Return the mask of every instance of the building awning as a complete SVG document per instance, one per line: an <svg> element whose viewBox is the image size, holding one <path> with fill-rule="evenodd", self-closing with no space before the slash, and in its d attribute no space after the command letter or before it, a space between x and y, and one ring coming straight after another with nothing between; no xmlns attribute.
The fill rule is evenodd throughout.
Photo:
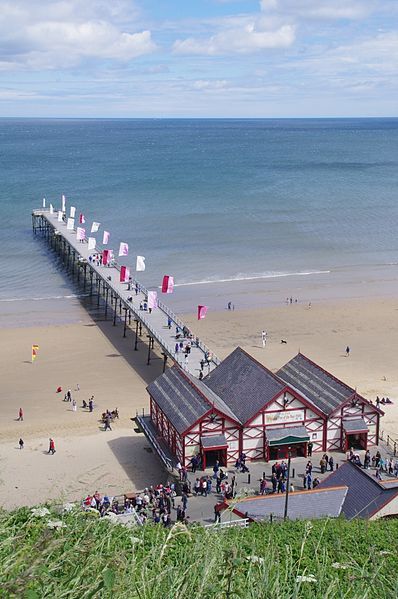
<svg viewBox="0 0 398 599"><path fill-rule="evenodd" d="M209 436L201 437L201 443L203 450L224 449L228 447L226 439L224 435L215 435L213 436Z"/></svg>
<svg viewBox="0 0 398 599"><path fill-rule="evenodd" d="M343 420L343 429L347 434L364 433L369 431L368 427L366 423L363 418L358 418L354 419L348 420Z"/></svg>
<svg viewBox="0 0 398 599"><path fill-rule="evenodd" d="M305 426L299 426L297 427L290 427L275 429L266 429L266 436L269 446L284 445L288 445L298 443L309 442L309 435Z"/></svg>

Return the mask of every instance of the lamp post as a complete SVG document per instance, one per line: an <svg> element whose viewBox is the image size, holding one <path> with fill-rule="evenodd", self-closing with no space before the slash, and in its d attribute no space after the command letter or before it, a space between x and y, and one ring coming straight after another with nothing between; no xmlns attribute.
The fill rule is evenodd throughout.
<svg viewBox="0 0 398 599"><path fill-rule="evenodd" d="M286 521L288 512L288 500L289 496L290 476L291 455L291 448L289 445L288 450L288 456L287 477L287 482L285 500L284 516L284 520Z"/></svg>

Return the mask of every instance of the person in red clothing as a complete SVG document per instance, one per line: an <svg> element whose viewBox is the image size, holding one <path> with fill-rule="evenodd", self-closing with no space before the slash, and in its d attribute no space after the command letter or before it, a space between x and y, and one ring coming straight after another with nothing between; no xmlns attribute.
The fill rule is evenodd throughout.
<svg viewBox="0 0 398 599"><path fill-rule="evenodd" d="M54 455L55 451L56 452L55 448L55 444L53 439L51 437L49 440L49 448L48 453Z"/></svg>
<svg viewBox="0 0 398 599"><path fill-rule="evenodd" d="M19 414L18 421L23 421L24 418L23 417L24 413L23 415L23 410L21 407L19 410Z"/></svg>

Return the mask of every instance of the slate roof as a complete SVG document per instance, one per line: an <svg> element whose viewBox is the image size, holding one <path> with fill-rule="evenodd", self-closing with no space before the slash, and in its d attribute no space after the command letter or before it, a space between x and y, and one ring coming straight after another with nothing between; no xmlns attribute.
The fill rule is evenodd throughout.
<svg viewBox="0 0 398 599"><path fill-rule="evenodd" d="M266 429L266 436L269 441L276 441L281 440L287 437L295 437L309 439L309 435L307 430L305 426L298 426L294 427L288 427L276 429Z"/></svg>
<svg viewBox="0 0 398 599"><path fill-rule="evenodd" d="M324 414L329 415L337 408L354 394L356 391L337 379L300 353L280 369L275 374L300 393L323 412Z"/></svg>
<svg viewBox="0 0 398 599"><path fill-rule="evenodd" d="M346 462L321 482L317 488L322 489L343 485L348 487L347 495L342 508L342 512L349 521L356 517L365 518L369 518L376 512L386 503L398 494L398 488L387 489L374 478L373 474L355 465L350 462Z"/></svg>
<svg viewBox="0 0 398 599"><path fill-rule="evenodd" d="M296 491L289 494L288 513L288 518L292 520L303 519L309 519L327 517L339 517L348 489L344 486L321 490L318 485L316 489L309 491ZM285 502L285 494L273 494L271 495L245 499L235 504L233 509L241 514L250 518L253 520L258 521L269 518L271 514L277 518L282 518L284 514Z"/></svg>
<svg viewBox="0 0 398 599"><path fill-rule="evenodd" d="M343 419L343 427L346 432L351 433L367 431L369 430L367 425L363 418L358 418L356 419Z"/></svg>
<svg viewBox="0 0 398 599"><path fill-rule="evenodd" d="M259 363L242 349L238 347L211 372L204 379L205 385L218 395L234 414L236 419L243 425L257 414L261 408L287 386L270 371Z"/></svg>
<svg viewBox="0 0 398 599"><path fill-rule="evenodd" d="M187 376L192 383L203 393L210 404L227 416L236 421L237 417L236 416L227 404L202 381L201 381L189 373L185 371L185 376Z"/></svg>
<svg viewBox="0 0 398 599"><path fill-rule="evenodd" d="M223 448L228 446L225 436L222 434L220 435L207 436L201 437L201 443L204 449L205 448L209 448L218 447Z"/></svg>
<svg viewBox="0 0 398 599"><path fill-rule="evenodd" d="M168 419L180 434L184 432L194 424L199 419L211 409L211 405L201 395L190 383L181 372L178 366L174 366L167 370L147 387L147 391L151 395Z"/></svg>

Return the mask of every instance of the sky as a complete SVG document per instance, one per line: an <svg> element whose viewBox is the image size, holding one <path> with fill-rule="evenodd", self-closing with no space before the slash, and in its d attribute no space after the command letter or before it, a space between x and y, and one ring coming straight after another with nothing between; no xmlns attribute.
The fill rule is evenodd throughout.
<svg viewBox="0 0 398 599"><path fill-rule="evenodd" d="M398 0L52 0L0 0L0 117L46 117L217 118L397 116L398 98Z"/></svg>

